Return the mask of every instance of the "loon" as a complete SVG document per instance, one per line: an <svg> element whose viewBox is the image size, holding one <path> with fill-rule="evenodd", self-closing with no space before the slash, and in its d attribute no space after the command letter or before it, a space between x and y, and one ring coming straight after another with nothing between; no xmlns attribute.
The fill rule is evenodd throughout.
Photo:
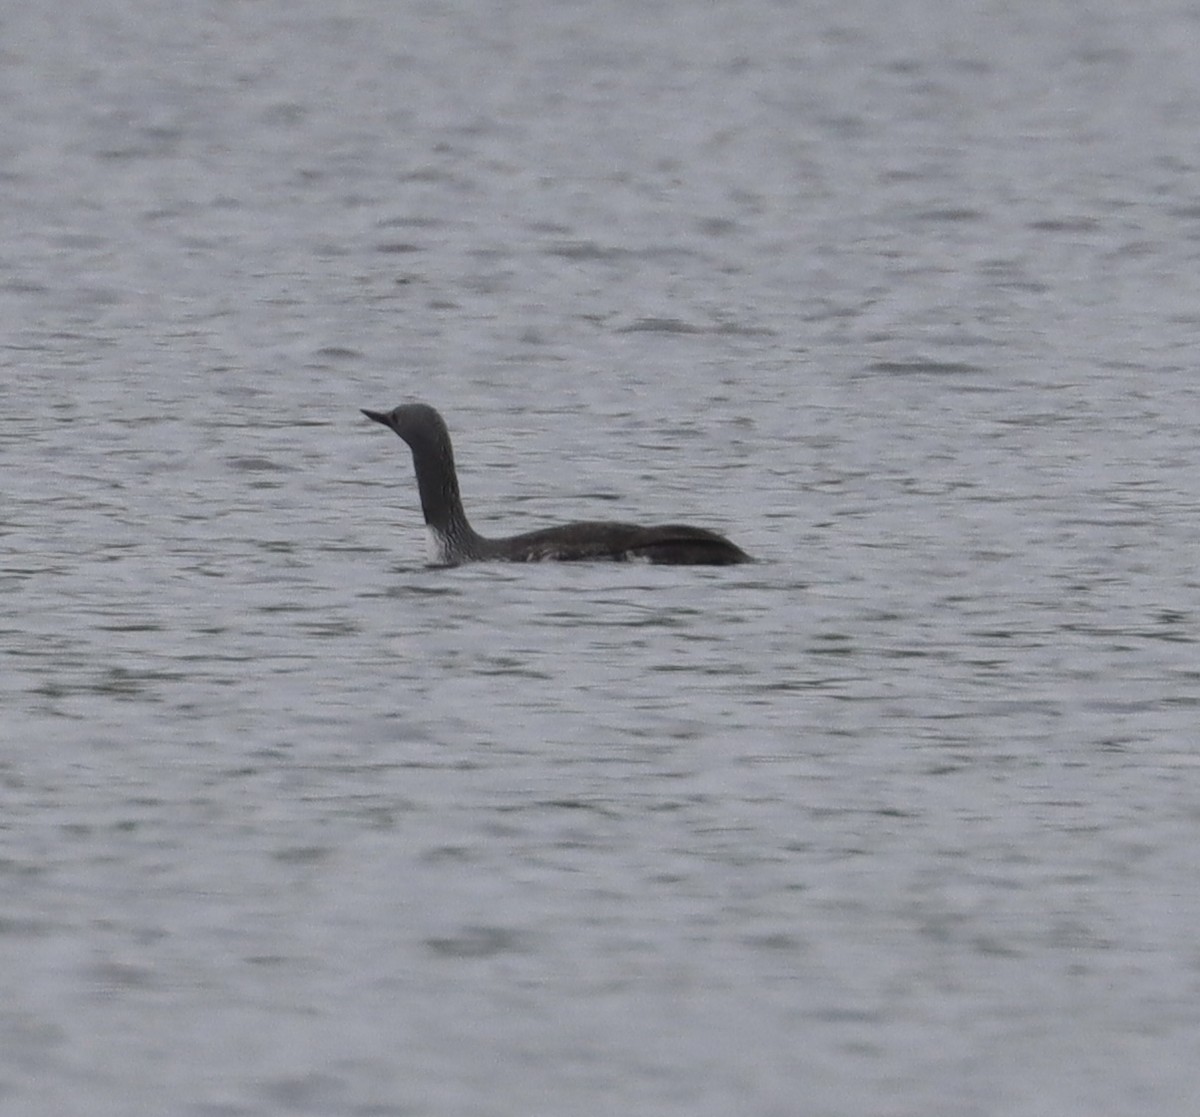
<svg viewBox="0 0 1200 1117"><path fill-rule="evenodd" d="M413 402L383 413L362 408L363 415L392 429L411 448L424 517L430 536L430 560L433 565L451 566L474 561L507 561L516 562L597 560L626 561L639 560L659 564L727 565L752 561L749 555L721 535L709 530L685 525L642 526L617 522L577 522L503 538L484 538L468 522L462 505L449 432L441 415L432 406Z"/></svg>

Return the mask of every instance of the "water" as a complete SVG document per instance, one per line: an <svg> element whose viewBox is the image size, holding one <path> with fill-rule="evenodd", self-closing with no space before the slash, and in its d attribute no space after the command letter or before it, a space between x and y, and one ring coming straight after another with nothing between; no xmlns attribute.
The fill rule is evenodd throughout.
<svg viewBox="0 0 1200 1117"><path fill-rule="evenodd" d="M1192 1114L1199 1085L1198 659L1196 330L1200 320L1200 21L1187 5L631 3L152 5L110 1L0 16L0 442L3 465L0 715L0 1110L17 1114L793 1115ZM578 516L693 521L724 531L762 561L726 570L608 566L427 570L411 466L403 444L358 413L415 397L440 406L455 433L468 509L482 532L504 534Z"/></svg>

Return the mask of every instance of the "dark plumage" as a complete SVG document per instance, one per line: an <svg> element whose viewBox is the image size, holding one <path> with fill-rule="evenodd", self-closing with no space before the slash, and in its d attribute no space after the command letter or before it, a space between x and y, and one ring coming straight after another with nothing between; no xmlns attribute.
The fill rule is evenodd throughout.
<svg viewBox="0 0 1200 1117"><path fill-rule="evenodd" d="M401 405L386 413L363 409L364 415L392 429L408 444L412 452L425 521L430 531L431 561L442 566L475 561L521 561L640 560L663 564L691 564L724 565L752 561L745 552L716 532L686 525L642 526L616 522L577 522L499 539L486 539L472 529L463 510L449 433L440 413L426 404Z"/></svg>

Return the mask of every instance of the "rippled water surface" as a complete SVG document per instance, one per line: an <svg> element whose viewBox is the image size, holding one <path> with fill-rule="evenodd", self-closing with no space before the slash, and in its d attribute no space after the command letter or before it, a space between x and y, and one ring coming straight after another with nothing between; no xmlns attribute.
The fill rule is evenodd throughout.
<svg viewBox="0 0 1200 1117"><path fill-rule="evenodd" d="M0 647L0 1110L27 1115L752 1115L824 1117L1191 1115L1200 1092L1199 510L1200 16L1179 3L549 3L101 3L12 7L0 19ZM414 398L438 405L454 432L468 511L489 535L575 518L686 520L726 532L760 561L730 569L563 565L430 569L406 447L358 413Z"/></svg>

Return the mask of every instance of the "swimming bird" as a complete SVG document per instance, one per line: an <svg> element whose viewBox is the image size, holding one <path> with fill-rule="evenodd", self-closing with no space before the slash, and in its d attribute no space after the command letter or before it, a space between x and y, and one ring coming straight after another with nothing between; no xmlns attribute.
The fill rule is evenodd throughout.
<svg viewBox="0 0 1200 1117"><path fill-rule="evenodd" d="M602 521L576 522L509 537L490 539L479 535L469 524L462 505L449 431L441 415L429 404L405 404L386 412L362 409L365 416L390 428L408 444L412 453L424 517L429 534L431 565L455 565L475 561L511 561L516 562L602 560L622 561L639 560L660 564L726 565L751 561L750 556L724 537L707 529L684 525L642 526L626 523Z"/></svg>

